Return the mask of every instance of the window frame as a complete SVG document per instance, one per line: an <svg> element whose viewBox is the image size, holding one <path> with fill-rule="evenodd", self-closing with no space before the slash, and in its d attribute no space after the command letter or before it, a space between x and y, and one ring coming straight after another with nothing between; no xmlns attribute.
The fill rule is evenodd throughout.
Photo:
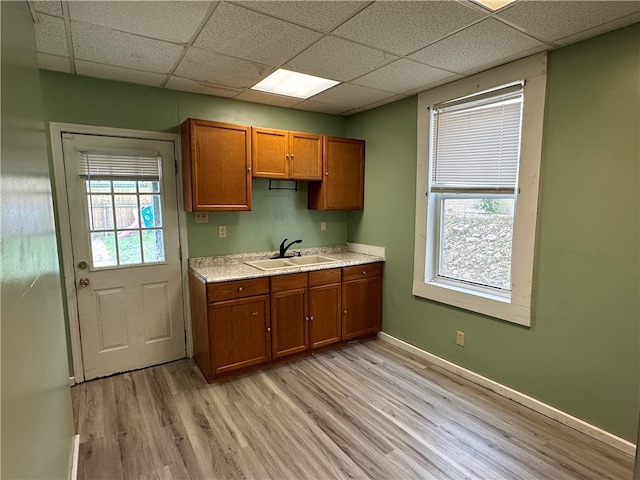
<svg viewBox="0 0 640 480"><path fill-rule="evenodd" d="M540 53L421 93L418 97L416 192L413 295L526 326L531 325L531 298L542 142L544 109L546 90L547 53ZM476 288L471 288L460 282L444 282L426 278L425 273L433 273L435 256L426 254L433 251L437 226L434 220L438 201L428 203L431 141L431 119L430 106L499 87L520 80L525 80L518 176L513 228L511 274L511 294L507 297Z"/></svg>

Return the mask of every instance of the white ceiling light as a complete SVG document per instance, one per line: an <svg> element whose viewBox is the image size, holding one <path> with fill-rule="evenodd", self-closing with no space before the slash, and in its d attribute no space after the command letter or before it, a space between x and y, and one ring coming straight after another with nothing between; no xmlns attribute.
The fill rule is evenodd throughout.
<svg viewBox="0 0 640 480"><path fill-rule="evenodd" d="M485 7L493 11L495 11L511 3L516 0L474 0L475 2L480 4Z"/></svg>
<svg viewBox="0 0 640 480"><path fill-rule="evenodd" d="M250 89L276 94L305 99L334 86L340 82L282 69L279 69L252 87Z"/></svg>

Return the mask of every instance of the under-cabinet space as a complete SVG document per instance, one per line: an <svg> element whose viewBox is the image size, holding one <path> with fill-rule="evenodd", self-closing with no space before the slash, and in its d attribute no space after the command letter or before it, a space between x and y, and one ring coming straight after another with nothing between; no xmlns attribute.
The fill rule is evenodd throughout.
<svg viewBox="0 0 640 480"><path fill-rule="evenodd" d="M188 119L181 125L182 143L183 183L184 207L186 211L244 211L251 210L252 189L251 180L251 127L202 120Z"/></svg>
<svg viewBox="0 0 640 480"><path fill-rule="evenodd" d="M252 127L252 177L258 177L276 179L305 180L322 180L322 139L321 135L264 128Z"/></svg>

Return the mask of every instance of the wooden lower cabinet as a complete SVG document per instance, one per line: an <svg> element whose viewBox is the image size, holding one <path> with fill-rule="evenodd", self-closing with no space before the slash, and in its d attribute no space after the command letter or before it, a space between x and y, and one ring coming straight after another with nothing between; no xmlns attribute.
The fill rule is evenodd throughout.
<svg viewBox="0 0 640 480"><path fill-rule="evenodd" d="M189 274L194 352L194 359L209 382L218 380L288 358L296 358L333 345L338 346L350 341L375 335L381 326L382 262L363 265L219 283L205 284L192 273Z"/></svg>
<svg viewBox="0 0 640 480"><path fill-rule="evenodd" d="M341 269L332 269L309 272L309 309L310 345L313 349L327 346L339 342L341 338Z"/></svg>
<svg viewBox="0 0 640 480"><path fill-rule="evenodd" d="M217 375L263 363L271 358L271 348L269 330L269 295L251 297L214 303L209 305L208 310L210 321L210 328L209 332L211 351L212 374Z"/></svg>
<svg viewBox="0 0 640 480"><path fill-rule="evenodd" d="M273 359L302 352L309 348L309 332L307 305L308 273L303 273L270 277L271 297L272 341L272 351Z"/></svg>
<svg viewBox="0 0 640 480"><path fill-rule="evenodd" d="M382 263L374 263L343 268L342 291L342 308L343 312L342 323L342 340L349 340L377 333L381 328L382 267Z"/></svg>

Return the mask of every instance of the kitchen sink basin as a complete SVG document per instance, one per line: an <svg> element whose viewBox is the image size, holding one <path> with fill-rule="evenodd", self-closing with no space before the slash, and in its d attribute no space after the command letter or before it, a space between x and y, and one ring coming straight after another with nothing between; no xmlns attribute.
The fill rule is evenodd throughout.
<svg viewBox="0 0 640 480"><path fill-rule="evenodd" d="M316 255L311 255L307 256L270 259L244 262L246 264L264 271L281 269L304 266L312 266L336 262L337 260L327 257Z"/></svg>

